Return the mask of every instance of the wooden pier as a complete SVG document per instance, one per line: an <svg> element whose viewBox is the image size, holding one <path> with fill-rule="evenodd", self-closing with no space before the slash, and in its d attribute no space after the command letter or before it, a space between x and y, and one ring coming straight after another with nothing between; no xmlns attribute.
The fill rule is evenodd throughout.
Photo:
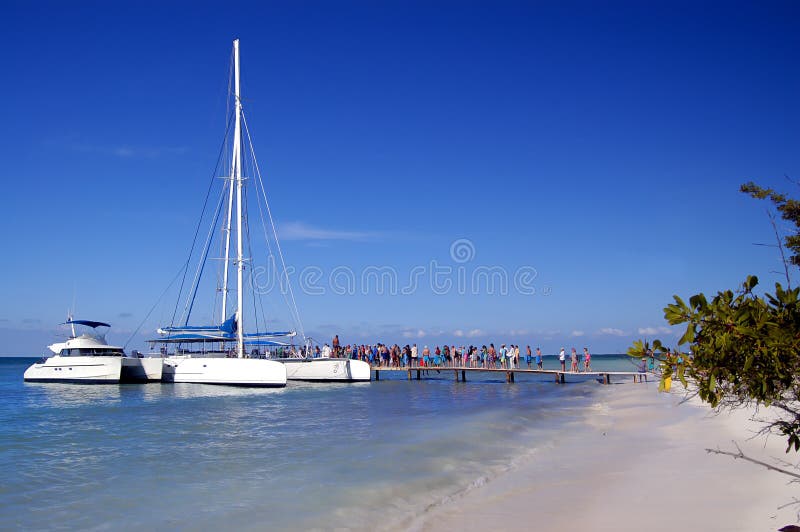
<svg viewBox="0 0 800 532"><path fill-rule="evenodd" d="M548 375L554 377L555 383L564 384L566 376L579 376L595 378L607 385L612 383L612 377L633 377L633 382L648 382L648 372L593 371L585 372L572 372L557 370L529 369L515 368L511 369L501 368L440 367L391 367L371 366L375 374L375 380L379 382L381 372L406 372L409 380L413 380L415 374L418 381L424 376L431 376L431 372L435 371L437 375L452 371L456 382L466 382L468 373L472 372L489 373L500 373L505 374L506 382L511 383L515 382L515 374L525 374Z"/></svg>

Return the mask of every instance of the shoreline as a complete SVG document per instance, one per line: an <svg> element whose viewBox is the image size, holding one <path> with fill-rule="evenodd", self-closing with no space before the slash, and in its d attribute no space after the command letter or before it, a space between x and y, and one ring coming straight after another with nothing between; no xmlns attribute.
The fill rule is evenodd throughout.
<svg viewBox="0 0 800 532"><path fill-rule="evenodd" d="M685 530L768 531L797 522L797 506L778 509L800 491L788 484L790 478L753 464L704 451L708 448L734 449L733 439L746 455L772 463L777 459L798 459L793 454L785 455L785 442L777 436L751 438L759 425L750 419L752 412L743 410L715 415L709 407L691 402L680 404L682 395L657 393L657 383L623 384L601 388L585 419L585 424L559 442L508 472L440 506L431 508L414 520L410 528L423 531L474 530L633 530L664 531Z"/></svg>

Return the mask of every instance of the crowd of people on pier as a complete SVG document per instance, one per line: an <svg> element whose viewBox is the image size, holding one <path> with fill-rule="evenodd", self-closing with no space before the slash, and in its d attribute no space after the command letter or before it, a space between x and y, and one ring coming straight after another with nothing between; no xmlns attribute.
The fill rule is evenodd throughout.
<svg viewBox="0 0 800 532"><path fill-rule="evenodd" d="M497 349L494 344L478 346L435 345L432 349L426 345L420 349L416 344L401 346L397 344L389 345L380 343L372 344L349 344L342 347L337 334L333 339L331 345L325 344L322 348L316 347L314 357L341 357L362 360L375 367L398 368L418 367L423 368L451 368L455 367L497 369L543 369L543 354L538 346L534 351L528 344L522 352L519 344L502 344ZM591 355L585 346L581 355L573 346L570 356L570 372L591 371ZM567 355L563 346L558 355L560 369L566 372Z"/></svg>

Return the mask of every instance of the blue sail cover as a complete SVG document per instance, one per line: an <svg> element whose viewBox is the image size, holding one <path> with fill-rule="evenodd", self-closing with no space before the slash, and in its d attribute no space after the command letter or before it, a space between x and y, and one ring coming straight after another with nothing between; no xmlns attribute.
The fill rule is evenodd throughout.
<svg viewBox="0 0 800 532"><path fill-rule="evenodd" d="M173 334L165 335L160 338L150 340L150 342L157 343L188 343L211 342L236 342L239 338L234 334L212 334L202 333L200 334ZM279 338L293 337L297 334L293 331L288 332L270 332L249 334L244 336L244 343L250 345L273 345L274 339ZM285 345L278 343L274 343L274 345Z"/></svg>
<svg viewBox="0 0 800 532"><path fill-rule="evenodd" d="M162 343L191 343L212 341L233 342L238 340L236 320L233 316L218 326L199 326L165 327L158 330L162 337L151 341ZM281 337L292 337L296 335L296 331L280 331L278 332L270 332L248 333L243 335L246 344L271 345L258 343ZM279 343L273 345L285 345Z"/></svg>
<svg viewBox="0 0 800 532"><path fill-rule="evenodd" d="M168 327L160 328L159 330L162 334L177 333L207 333L211 334L220 333L235 333L237 329L234 315L220 325L216 326L194 326Z"/></svg>

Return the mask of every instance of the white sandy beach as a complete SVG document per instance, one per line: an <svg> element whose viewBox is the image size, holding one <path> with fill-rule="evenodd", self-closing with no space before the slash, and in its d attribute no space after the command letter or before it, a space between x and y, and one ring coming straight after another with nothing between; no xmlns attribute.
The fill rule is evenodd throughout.
<svg viewBox="0 0 800 532"><path fill-rule="evenodd" d="M755 425L744 411L714 416L706 405L679 404L680 396L657 393L657 384L625 384L604 388L591 411L591 429L579 429L552 448L546 448L510 472L492 480L457 499L428 510L412 527L428 531L542 530L657 531L693 530L730 531L769 531L797 521L798 506L777 509L800 494L800 484L788 485L788 477L731 457L707 454L705 447L735 450L731 440L736 440L747 455L775 464L774 458L797 459L794 454L784 455L784 441L777 437L751 439Z"/></svg>

